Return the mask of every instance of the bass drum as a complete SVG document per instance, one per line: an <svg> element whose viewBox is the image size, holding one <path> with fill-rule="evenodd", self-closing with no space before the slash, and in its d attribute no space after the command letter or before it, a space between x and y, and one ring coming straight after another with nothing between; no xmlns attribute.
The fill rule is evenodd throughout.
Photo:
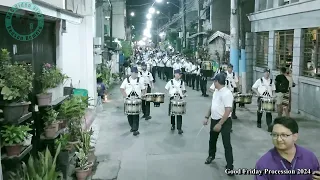
<svg viewBox="0 0 320 180"><path fill-rule="evenodd" d="M139 115L141 113L142 109L142 100L140 99L126 99L124 103L124 113L127 115Z"/></svg>
<svg viewBox="0 0 320 180"><path fill-rule="evenodd" d="M171 115L181 115L186 114L186 103L185 101L181 99L182 100L173 100L175 99L171 100Z"/></svg>

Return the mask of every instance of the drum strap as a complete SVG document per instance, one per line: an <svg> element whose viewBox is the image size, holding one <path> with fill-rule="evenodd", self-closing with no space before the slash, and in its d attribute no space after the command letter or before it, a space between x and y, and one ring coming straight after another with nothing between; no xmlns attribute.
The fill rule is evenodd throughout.
<svg viewBox="0 0 320 180"><path fill-rule="evenodd" d="M270 84L269 84L271 87L272 83L272 79L270 79ZM260 77L261 83L263 83L263 79L261 78Z"/></svg>
<svg viewBox="0 0 320 180"><path fill-rule="evenodd" d="M183 83L182 79L181 81L180 88L182 88ZM174 85L173 80L171 78L171 83L173 87Z"/></svg>

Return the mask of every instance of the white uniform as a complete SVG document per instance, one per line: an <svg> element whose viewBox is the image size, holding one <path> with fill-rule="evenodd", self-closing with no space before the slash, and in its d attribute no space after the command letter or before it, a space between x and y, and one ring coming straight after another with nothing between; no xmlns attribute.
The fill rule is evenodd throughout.
<svg viewBox="0 0 320 180"><path fill-rule="evenodd" d="M159 59L158 66L160 67L164 67L164 63L162 59Z"/></svg>
<svg viewBox="0 0 320 180"><path fill-rule="evenodd" d="M178 69L181 70L181 66L182 68L181 64L176 62L176 63L173 64L173 71Z"/></svg>
<svg viewBox="0 0 320 180"><path fill-rule="evenodd" d="M151 88L151 84L153 83L151 83L154 79L152 75L153 74L148 71L141 71L143 72L139 72L138 77L142 78L146 89L148 86L148 84Z"/></svg>
<svg viewBox="0 0 320 180"><path fill-rule="evenodd" d="M267 79L265 77L261 77L263 78L260 78L254 83L252 87L253 89L257 89L260 95L265 96L271 96L272 98L273 94L273 90L274 92L276 88L275 87L274 80L270 79L271 78ZM265 95L266 94L268 95Z"/></svg>
<svg viewBox="0 0 320 180"><path fill-rule="evenodd" d="M226 81L226 87L233 92L234 92L234 88L238 87L237 86L236 83L240 82L238 80L238 78L234 72L228 73L230 72L226 71L227 76L226 79L227 83Z"/></svg>
<svg viewBox="0 0 320 180"><path fill-rule="evenodd" d="M199 76L200 74L200 69L201 71L200 67L201 69L200 65L196 65L196 69L198 70L194 71L197 73L195 74Z"/></svg>
<svg viewBox="0 0 320 180"><path fill-rule="evenodd" d="M179 79L178 81L174 79L173 79L169 81L168 81L165 87L165 89L169 91L169 92L170 97L172 97L177 93L182 97L184 96L183 93L183 91L187 90L185 88L185 83L181 80ZM182 81L182 86L181 84ZM172 84L173 82L173 86Z"/></svg>
<svg viewBox="0 0 320 180"><path fill-rule="evenodd" d="M232 93L228 88L224 87L219 90L217 89L216 88L213 94L211 108L211 118L214 120L218 120L222 118L225 112L225 108L227 107L232 108L233 104L233 97ZM231 117L231 113L230 113L228 117Z"/></svg>
<svg viewBox="0 0 320 180"><path fill-rule="evenodd" d="M144 82L143 78L139 78L139 82L137 82L138 78L134 79L133 80L131 76L129 78L130 84L127 79L127 78L123 81L120 87L120 89L124 89L127 96L131 95L130 94L130 93L134 93L135 92L139 97L140 98L141 98L142 92L145 88Z"/></svg>
<svg viewBox="0 0 320 180"><path fill-rule="evenodd" d="M197 70L197 66L193 64L192 64L191 68L191 72L192 74L196 74L197 73L196 68Z"/></svg>
<svg viewBox="0 0 320 180"><path fill-rule="evenodd" d="M170 59L168 59L166 63L166 67L172 67L172 64Z"/></svg>

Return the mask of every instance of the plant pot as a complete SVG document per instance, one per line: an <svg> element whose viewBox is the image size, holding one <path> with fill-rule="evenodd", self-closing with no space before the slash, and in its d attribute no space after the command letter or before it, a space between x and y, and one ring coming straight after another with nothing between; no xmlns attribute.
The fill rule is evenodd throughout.
<svg viewBox="0 0 320 180"><path fill-rule="evenodd" d="M15 156L19 156L21 152L22 148L22 145L20 144L14 144L16 145L6 146L5 147L7 153L6 153L8 157Z"/></svg>
<svg viewBox="0 0 320 180"><path fill-rule="evenodd" d="M48 138L54 138L56 135L57 131L57 127L53 126L49 126L44 129L45 133L45 137Z"/></svg>
<svg viewBox="0 0 320 180"><path fill-rule="evenodd" d="M88 173L87 176L93 175L92 174L92 170L94 163L93 162L89 162L88 166L86 167L89 169L87 173Z"/></svg>
<svg viewBox="0 0 320 180"><path fill-rule="evenodd" d="M37 94L36 96L38 101L38 105L41 106L50 105L52 101L52 93L44 93L42 94Z"/></svg>
<svg viewBox="0 0 320 180"><path fill-rule="evenodd" d="M88 155L88 161L90 162L94 162L96 158L94 152L95 152L95 148L94 147L90 149Z"/></svg>
<svg viewBox="0 0 320 180"><path fill-rule="evenodd" d="M23 144L23 146L30 146L31 144L32 139L33 135L31 134L29 134L27 138L25 140Z"/></svg>
<svg viewBox="0 0 320 180"><path fill-rule="evenodd" d="M63 95L66 96L67 95L71 96L73 93L74 88L70 87L64 87L63 91Z"/></svg>
<svg viewBox="0 0 320 180"><path fill-rule="evenodd" d="M76 169L76 174L77 180L85 180L87 178L88 174L89 168L84 169L84 170L77 168Z"/></svg>
<svg viewBox="0 0 320 180"><path fill-rule="evenodd" d="M20 119L25 113L25 109L29 110L28 109L30 103L20 102L22 103L13 103L5 104L3 107L3 113L5 121L12 123L13 123Z"/></svg>
<svg viewBox="0 0 320 180"><path fill-rule="evenodd" d="M69 141L68 143L68 147L69 145L70 149L74 149L76 144L79 144L80 143L79 139L78 141Z"/></svg>
<svg viewBox="0 0 320 180"><path fill-rule="evenodd" d="M63 129L67 127L67 123L66 120L60 120L59 125L59 129Z"/></svg>

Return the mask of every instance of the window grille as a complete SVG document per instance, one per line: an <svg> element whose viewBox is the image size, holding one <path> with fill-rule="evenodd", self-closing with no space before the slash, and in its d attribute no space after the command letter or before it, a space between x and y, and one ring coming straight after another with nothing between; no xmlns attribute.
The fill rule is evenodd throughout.
<svg viewBox="0 0 320 180"><path fill-rule="evenodd" d="M268 65L268 56L269 38L269 32L259 32L258 34L257 32L257 37L256 54L256 66L261 67L267 67Z"/></svg>
<svg viewBox="0 0 320 180"><path fill-rule="evenodd" d="M294 34L294 30L288 30L286 31L279 31L275 32L275 46L276 44L275 53L275 69L279 69L282 67L290 67L292 64L293 56L293 48Z"/></svg>
<svg viewBox="0 0 320 180"><path fill-rule="evenodd" d="M302 72L301 72L303 76L306 76L320 79L320 28L314 28L312 29L306 29L304 30L303 39L304 43L303 54L303 61Z"/></svg>

